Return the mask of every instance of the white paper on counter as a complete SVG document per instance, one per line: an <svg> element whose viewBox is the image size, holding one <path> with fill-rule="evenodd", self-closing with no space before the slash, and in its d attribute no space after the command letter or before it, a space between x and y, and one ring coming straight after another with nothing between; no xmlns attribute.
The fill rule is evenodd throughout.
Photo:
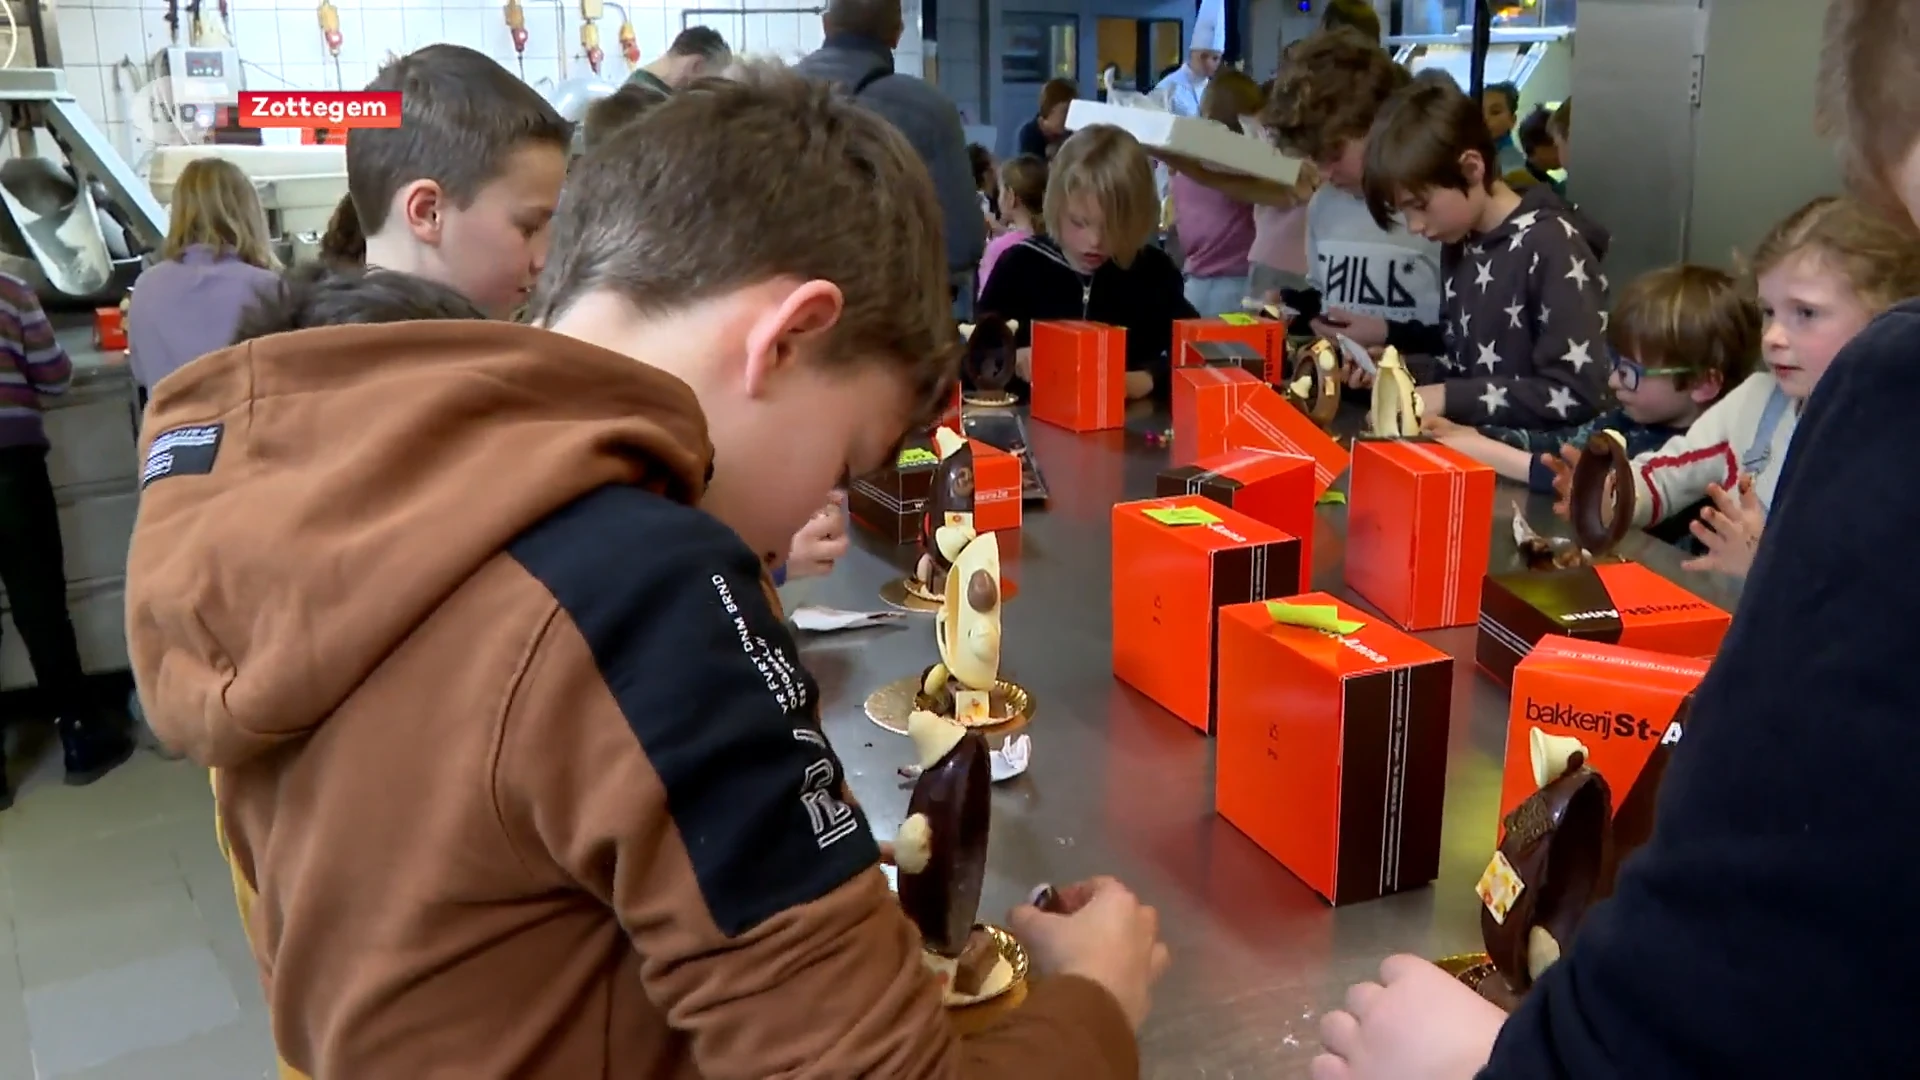
<svg viewBox="0 0 1920 1080"><path fill-rule="evenodd" d="M808 604L796 609L789 615L797 629L818 633L828 633L886 625L904 619L905 613L894 611L866 612L849 611Z"/></svg>
<svg viewBox="0 0 1920 1080"><path fill-rule="evenodd" d="M1026 772L1030 761L1030 738L1024 734L1018 734L1007 739L1000 748L990 750L990 769L992 782L1002 782L1018 776Z"/></svg>

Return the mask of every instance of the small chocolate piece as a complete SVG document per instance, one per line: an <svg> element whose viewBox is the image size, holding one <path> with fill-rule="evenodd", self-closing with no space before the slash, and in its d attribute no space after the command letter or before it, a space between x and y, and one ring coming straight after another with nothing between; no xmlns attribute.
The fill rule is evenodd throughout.
<svg viewBox="0 0 1920 1080"><path fill-rule="evenodd" d="M990 762L985 740L971 731L960 738L947 753L922 773L909 798L908 815L925 815L931 829L930 858L925 870L918 874L898 873L898 891L903 910L918 925L930 951L947 958L959 958L973 930L984 880L990 820Z"/></svg>
<svg viewBox="0 0 1920 1080"><path fill-rule="evenodd" d="M923 709L944 717L952 717L955 712L955 691L966 688L949 676L930 693L924 688L928 677L937 665L929 665L921 674L922 689L915 694L915 708Z"/></svg>
<svg viewBox="0 0 1920 1080"><path fill-rule="evenodd" d="M1632 528L1635 498L1631 458L1622 439L1612 431L1596 431L1589 439L1571 476L1568 495L1571 520L1576 539L1590 556L1597 558L1613 551Z"/></svg>
<svg viewBox="0 0 1920 1080"><path fill-rule="evenodd" d="M1034 888L1029 896L1028 904L1043 912L1058 914L1066 914L1063 902L1057 889L1050 884L1042 884Z"/></svg>
<svg viewBox="0 0 1920 1080"><path fill-rule="evenodd" d="M991 612L998 602L998 584L990 573L984 570L974 572L967 584L967 603L973 610L981 612Z"/></svg>
<svg viewBox="0 0 1920 1080"><path fill-rule="evenodd" d="M1532 795L1508 816L1500 851L1523 885L1501 920L1483 906L1481 916L1483 940L1496 969L1517 994L1531 987L1534 976L1530 962L1536 928L1545 931L1561 950L1567 947L1586 911L1599 896L1611 858L1611 793L1605 779L1584 765L1583 755L1576 755L1565 773Z"/></svg>
<svg viewBox="0 0 1920 1080"><path fill-rule="evenodd" d="M960 954L951 989L961 996L972 996L979 993L1000 960L998 946L993 936L983 929L977 927L972 930Z"/></svg>

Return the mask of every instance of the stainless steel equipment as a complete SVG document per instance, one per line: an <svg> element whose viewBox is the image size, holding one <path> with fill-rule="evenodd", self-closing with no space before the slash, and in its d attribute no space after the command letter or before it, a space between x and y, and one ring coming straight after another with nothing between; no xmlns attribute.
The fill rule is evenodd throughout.
<svg viewBox="0 0 1920 1080"><path fill-rule="evenodd" d="M1824 6L1799 0L1582 0L1572 78L1577 108L1568 163L1573 195L1614 234L1607 265L1613 282L1679 259L1726 265L1736 250L1749 251L1768 227L1809 197L1840 189L1835 157L1812 130L1812 102Z"/></svg>
<svg viewBox="0 0 1920 1080"><path fill-rule="evenodd" d="M1569 26L1532 29L1493 29L1483 78L1488 85L1510 81L1520 89L1521 99L1519 115L1523 116L1537 105L1551 108L1567 96L1572 74L1573 30ZM1430 70L1445 70L1462 88L1471 87L1472 38L1469 27L1452 34L1389 37L1385 43L1397 61L1416 74Z"/></svg>

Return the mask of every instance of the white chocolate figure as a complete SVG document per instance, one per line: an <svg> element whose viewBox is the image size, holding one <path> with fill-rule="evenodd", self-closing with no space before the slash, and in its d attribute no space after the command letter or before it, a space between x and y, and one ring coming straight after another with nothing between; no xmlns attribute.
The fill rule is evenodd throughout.
<svg viewBox="0 0 1920 1080"><path fill-rule="evenodd" d="M945 708L950 696L953 718L966 727L992 723L990 696L997 683L1001 646L1001 572L997 539L993 532L976 537L961 550L946 578L945 600L934 627L941 660L924 674L922 690L925 696Z"/></svg>
<svg viewBox="0 0 1920 1080"><path fill-rule="evenodd" d="M1407 438L1419 435L1422 417L1419 398L1415 391L1413 379L1405 367L1396 348L1387 347L1379 361L1373 389L1370 413L1371 435L1380 438Z"/></svg>

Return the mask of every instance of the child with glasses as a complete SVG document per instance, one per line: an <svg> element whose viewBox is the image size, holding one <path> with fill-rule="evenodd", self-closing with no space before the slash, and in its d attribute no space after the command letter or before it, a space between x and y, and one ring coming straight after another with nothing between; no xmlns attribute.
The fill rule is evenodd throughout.
<svg viewBox="0 0 1920 1080"><path fill-rule="evenodd" d="M1510 479L1526 482L1534 492L1553 493L1555 472L1548 462L1566 446L1581 447L1596 430L1617 431L1635 456L1655 451L1686 432L1702 414L1743 380L1760 348L1761 320L1758 308L1733 277L1717 269L1693 265L1676 265L1651 272L1630 282L1617 299L1607 329L1613 364L1609 384L1618 406L1581 425L1540 430L1493 427L1470 428L1435 417L1429 424L1430 433Z"/></svg>

